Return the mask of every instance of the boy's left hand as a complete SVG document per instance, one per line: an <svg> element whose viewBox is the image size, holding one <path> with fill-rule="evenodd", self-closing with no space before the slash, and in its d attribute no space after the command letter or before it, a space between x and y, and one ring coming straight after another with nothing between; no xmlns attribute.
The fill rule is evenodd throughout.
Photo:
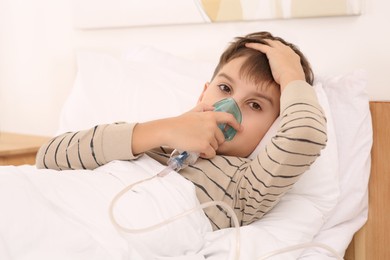
<svg viewBox="0 0 390 260"><path fill-rule="evenodd" d="M273 77L276 83L280 85L282 91L291 81L298 80L305 80L305 74L301 64L299 55L294 52L290 47L277 40L265 40L269 45L257 43L247 43L246 47L254 49L259 51L265 54L268 58Z"/></svg>

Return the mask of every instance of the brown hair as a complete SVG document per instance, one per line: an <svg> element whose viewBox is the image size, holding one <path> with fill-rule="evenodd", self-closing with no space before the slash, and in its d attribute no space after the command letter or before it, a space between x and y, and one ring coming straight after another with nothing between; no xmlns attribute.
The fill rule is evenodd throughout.
<svg viewBox="0 0 390 260"><path fill-rule="evenodd" d="M252 80L257 84L262 83L275 83L272 74L268 60L265 54L259 51L245 47L245 43L253 43L251 42L266 44L268 45L264 39L277 40L288 46L300 56L300 61L305 74L306 83L313 84L314 78L313 72L308 61L301 51L294 45L285 41L279 37L274 37L270 32L255 32L242 37L236 37L235 39L222 54L213 74L212 79L214 78L223 66L232 60L239 57L247 57L240 71L241 74Z"/></svg>

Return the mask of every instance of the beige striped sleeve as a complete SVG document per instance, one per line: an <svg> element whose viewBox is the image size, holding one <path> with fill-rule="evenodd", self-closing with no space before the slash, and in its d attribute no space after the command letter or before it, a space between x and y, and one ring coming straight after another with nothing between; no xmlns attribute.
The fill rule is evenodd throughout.
<svg viewBox="0 0 390 260"><path fill-rule="evenodd" d="M314 89L304 81L296 81L289 84L282 94L281 99L281 120L278 132L271 140L271 141L259 155L252 161L250 165L240 177L238 188L235 199L235 205L236 213L240 215L242 225L249 224L260 218L277 204L280 199L319 156L321 151L326 145L327 138L326 129L326 119L322 109L318 103Z"/></svg>
<svg viewBox="0 0 390 260"><path fill-rule="evenodd" d="M119 123L109 124L99 125L87 130L76 132L69 132L58 136L54 138L40 148L37 154L36 163L36 168L43 168L60 170L73 169L93 169L114 160L129 160L137 158L132 153L131 149L132 141L132 134L135 124Z"/></svg>
<svg viewBox="0 0 390 260"><path fill-rule="evenodd" d="M241 225L247 225L261 218L275 206L283 196L318 157L321 150L325 147L327 138L326 129L326 119L318 102L313 88L304 81L296 81L289 84L281 96L281 123L277 133L263 151L253 160L231 156L217 156L212 159L205 159L199 158L196 164L183 169L180 173L194 183L198 199L202 203L210 201L223 201L233 207ZM224 208L218 206L204 209L205 213L210 220L214 230L233 226L233 219Z"/></svg>

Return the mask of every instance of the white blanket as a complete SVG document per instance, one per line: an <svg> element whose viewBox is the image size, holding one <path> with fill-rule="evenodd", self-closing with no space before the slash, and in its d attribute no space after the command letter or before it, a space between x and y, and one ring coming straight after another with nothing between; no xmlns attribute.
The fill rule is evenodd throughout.
<svg viewBox="0 0 390 260"><path fill-rule="evenodd" d="M164 167L147 156L131 162L115 161L92 171L86 170L65 171L37 170L34 166L0 167L0 259L35 260L55 259L59 260L66 259L79 260L92 259L96 260L143 259L201 259L218 260L233 259L235 252L235 242L234 229L228 229L212 232L210 223L201 210L195 213L157 230L142 234L126 234L117 230L110 221L108 211L109 205L114 196L127 185L155 174ZM136 186L119 200L114 210L116 218L126 228L140 228L155 224L198 205L193 184L175 172L163 178L159 177ZM292 211L287 217L282 210L280 215L277 206L272 213L253 225L241 228L241 259L255 259L268 252L289 245L310 241L322 224L322 214L308 201L291 199L280 202L291 204ZM299 220L307 222L308 230L294 230L294 225L286 229L285 220L289 218L301 218L302 211L306 211L308 219ZM281 255L279 259L295 259L300 255L298 251L292 253Z"/></svg>

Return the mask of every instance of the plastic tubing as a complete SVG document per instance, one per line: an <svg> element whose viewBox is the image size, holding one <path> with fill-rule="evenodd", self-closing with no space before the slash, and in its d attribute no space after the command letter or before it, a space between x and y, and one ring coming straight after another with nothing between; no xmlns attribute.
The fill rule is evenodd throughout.
<svg viewBox="0 0 390 260"><path fill-rule="evenodd" d="M212 201L201 204L191 209L187 210L183 212L154 225L149 226L144 228L134 229L127 228L122 226L116 221L113 210L117 202L121 197L135 186L139 184L153 179L154 178L159 176L159 174L141 180L129 185L120 191L113 199L110 204L109 209L109 216L111 221L115 227L119 230L123 232L135 234L140 233L148 232L152 231L177 220L190 214L194 212L211 206L220 206L229 212L233 219L234 226L235 230L235 252L234 259L239 260L240 254L240 227L238 219L233 209L226 203L222 201ZM162 171L170 170L168 166Z"/></svg>
<svg viewBox="0 0 390 260"><path fill-rule="evenodd" d="M212 206L220 206L227 210L230 214L232 216L235 230L235 249L234 260L240 260L240 227L237 216L236 216L234 211L227 203L220 201L212 201L201 204L191 209L187 210L183 212L156 224L143 228L136 229L132 229L121 226L116 220L113 212L115 205L120 198L126 193L130 190L137 185L161 176L165 177L166 172L172 170L167 166L161 173L165 173L165 174L159 174L141 180L127 186L118 193L113 199L110 204L109 209L109 216L111 221L115 227L119 230L123 232L135 234L153 231L179 219L193 213L193 212ZM343 260L343 258L332 248L324 244L316 242L309 242L296 245L289 246L267 253L256 260L265 260L270 258L270 257L301 249L314 247L318 247L324 249L329 252L333 255L339 260Z"/></svg>

